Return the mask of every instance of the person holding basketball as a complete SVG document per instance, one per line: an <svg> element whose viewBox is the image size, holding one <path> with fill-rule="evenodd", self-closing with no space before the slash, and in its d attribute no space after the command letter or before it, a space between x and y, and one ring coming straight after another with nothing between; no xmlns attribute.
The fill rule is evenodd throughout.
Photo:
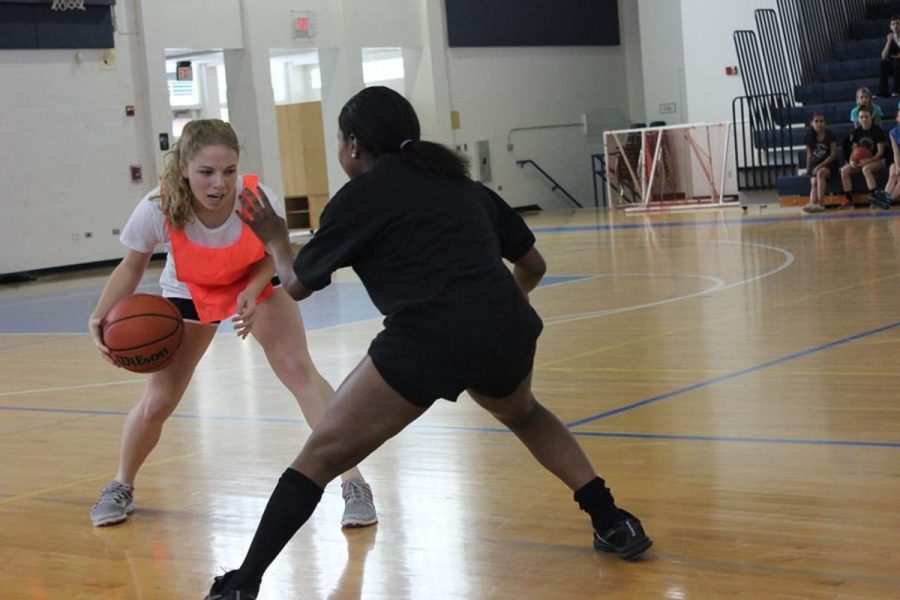
<svg viewBox="0 0 900 600"><path fill-rule="evenodd" d="M239 142L230 124L214 118L189 122L168 157L161 185L143 197L122 231L121 240L128 251L111 274L88 323L91 336L104 359L114 365L102 340L101 326L107 313L120 300L135 292L156 245L168 243L170 247L160 282L163 296L171 300L185 317L184 337L175 359L162 370L149 374L143 393L125 420L116 478L104 487L90 514L95 527L123 522L133 510L134 481L139 469L158 442L165 422L176 408L189 383L196 366L213 339L219 322L230 318L241 339L252 334L262 346L274 373L296 398L310 427L316 427L335 391L315 368L308 352L302 320L298 308L282 287L273 286L273 263L260 242L236 214L238 188L246 183L238 174ZM370 487L353 464L341 476L345 507L341 525L352 527L372 525L378 521Z"/></svg>
<svg viewBox="0 0 900 600"><path fill-rule="evenodd" d="M845 199L841 203L841 208L852 207L853 203L852 186L851 178L853 174L863 172L870 197L874 197L877 189L876 173L885 167L885 154L886 136L879 126L874 124L871 110L865 106L861 106L858 113L859 127L854 129L849 139L852 148L849 162L841 168L840 172Z"/></svg>
<svg viewBox="0 0 900 600"><path fill-rule="evenodd" d="M629 560L637 557L652 545L639 520L617 506L611 494L568 429L533 396L531 383L534 357L542 323L527 298L545 272L545 264L524 221L494 193L469 178L465 161L444 146L420 140L420 124L410 103L388 87L367 87L348 101L339 115L339 161L351 180L326 205L319 230L293 261L285 223L274 211L262 190L258 199L245 189L241 197L248 216L241 216L267 247L286 291L298 301L330 284L333 271L348 265L355 270L386 320L364 358L339 387L323 418L275 488L241 567L216 578L206 600L250 600L257 596L265 570L315 510L327 482L347 466L356 464L423 414L439 398L454 400L464 391L521 439L538 461L572 490L577 503L591 517L594 548ZM503 262L504 258L515 264L512 274Z"/></svg>

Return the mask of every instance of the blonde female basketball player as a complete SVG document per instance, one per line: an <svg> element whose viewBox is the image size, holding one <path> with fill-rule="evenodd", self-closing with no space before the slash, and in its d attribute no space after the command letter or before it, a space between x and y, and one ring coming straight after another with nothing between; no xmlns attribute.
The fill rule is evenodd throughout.
<svg viewBox="0 0 900 600"><path fill-rule="evenodd" d="M160 280L163 295L173 301L185 318L184 337L176 359L162 370L149 375L145 389L125 420L116 478L104 487L90 514L95 527L123 522L133 510L134 481L139 469L159 440L164 424L180 402L196 366L213 339L219 322L230 318L242 339L251 333L261 345L274 372L296 398L310 426L316 426L335 392L314 366L308 353L302 321L297 306L282 288L272 286L273 265L260 242L235 214L237 203L236 191L243 180L238 176L239 144L232 126L220 120L212 119L189 122L169 156L161 186L141 199L120 236L127 250L122 262L112 272L88 324L94 342L106 360L112 363L100 333L100 324L114 303L134 292L157 245L168 242L170 248ZM341 475L345 507L342 526L366 526L378 522L371 491L356 467Z"/></svg>

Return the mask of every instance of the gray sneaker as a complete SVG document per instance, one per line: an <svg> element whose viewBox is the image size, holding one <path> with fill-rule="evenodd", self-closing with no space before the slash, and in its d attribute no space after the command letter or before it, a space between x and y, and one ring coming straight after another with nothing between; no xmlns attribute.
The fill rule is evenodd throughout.
<svg viewBox="0 0 900 600"><path fill-rule="evenodd" d="M358 481L343 481L342 486L342 496L345 502L345 507L341 522L342 527L352 528L369 526L377 523L378 519L373 499L373 495L369 484Z"/></svg>
<svg viewBox="0 0 900 600"><path fill-rule="evenodd" d="M114 480L108 483L101 491L100 497L91 510L91 518L93 525L97 527L119 523L127 519L128 515L134 511L133 496L134 489L130 486Z"/></svg>

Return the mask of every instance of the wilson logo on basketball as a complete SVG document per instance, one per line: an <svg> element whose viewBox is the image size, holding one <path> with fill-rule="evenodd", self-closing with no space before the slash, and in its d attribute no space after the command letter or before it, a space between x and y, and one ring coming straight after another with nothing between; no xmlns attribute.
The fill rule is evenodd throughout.
<svg viewBox="0 0 900 600"><path fill-rule="evenodd" d="M118 355L114 356L115 360L120 366L127 367L141 367L153 364L169 356L169 348L163 348L163 349L150 356L133 356L133 357Z"/></svg>

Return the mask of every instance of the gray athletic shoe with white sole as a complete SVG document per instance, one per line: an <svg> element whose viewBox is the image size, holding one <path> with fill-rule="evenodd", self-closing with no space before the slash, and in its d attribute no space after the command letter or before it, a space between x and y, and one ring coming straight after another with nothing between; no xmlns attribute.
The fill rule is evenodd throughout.
<svg viewBox="0 0 900 600"><path fill-rule="evenodd" d="M104 526L119 523L127 519L129 514L134 511L133 496L134 489L130 486L116 481L110 481L101 491L100 497L91 510L91 519L94 526Z"/></svg>
<svg viewBox="0 0 900 600"><path fill-rule="evenodd" d="M342 486L342 496L345 502L345 507L341 523L342 527L348 527L352 528L369 526L377 523L378 519L371 489L367 483L356 481L343 481Z"/></svg>

